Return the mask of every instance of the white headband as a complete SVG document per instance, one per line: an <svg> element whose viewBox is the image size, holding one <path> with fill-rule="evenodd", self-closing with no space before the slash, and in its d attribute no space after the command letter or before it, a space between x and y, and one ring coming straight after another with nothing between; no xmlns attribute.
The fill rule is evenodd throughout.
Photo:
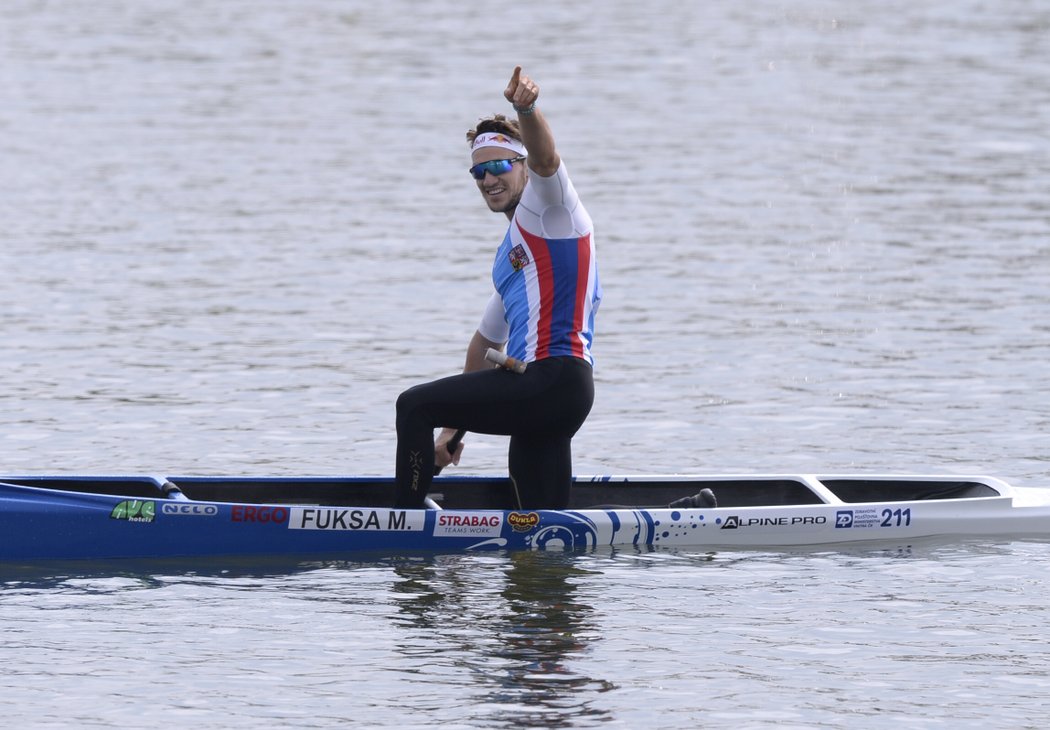
<svg viewBox="0 0 1050 730"><path fill-rule="evenodd" d="M521 156L527 156L527 151L524 145L520 142L504 134L496 132L488 132L477 135L471 147L471 152L478 149L488 147L496 147L506 149L512 151Z"/></svg>

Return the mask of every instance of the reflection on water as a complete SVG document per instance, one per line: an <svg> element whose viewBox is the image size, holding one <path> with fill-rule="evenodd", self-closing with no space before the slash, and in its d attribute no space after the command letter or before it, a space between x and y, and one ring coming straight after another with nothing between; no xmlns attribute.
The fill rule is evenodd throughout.
<svg viewBox="0 0 1050 730"><path fill-rule="evenodd" d="M387 556L351 561L152 561L123 565L54 565L51 570L5 569L0 575L0 620L6 627L0 653L9 669L0 676L0 711L45 725L80 719L91 725L103 706L112 721L142 719L142 707L169 707L171 688L155 676L178 676L178 707L195 714L195 727L258 727L260 720L300 719L297 725L337 725L349 718L365 726L435 724L475 727L567 727L612 722L670 727L738 727L746 714L757 727L768 723L839 726L845 716L901 722L923 716L934 697L946 716L964 715L1015 727L1034 707L1026 688L1047 670L1044 635L1048 582L1032 566L1046 562L1045 541L934 541L778 551L602 550L586 553L471 554L421 557ZM44 701L37 689L57 683L71 688ZM915 676L917 665L941 667L936 674ZM993 707L984 700L991 691L999 698ZM876 699L893 695L890 707Z"/></svg>
<svg viewBox="0 0 1050 730"><path fill-rule="evenodd" d="M578 598L575 582L588 574L571 553L521 552L478 563L454 559L426 561L396 566L395 571L402 580L393 587L405 621L453 641L434 655L418 646L404 647L419 661L450 661L470 671L475 685L476 716L501 727L559 727L572 725L582 718L597 719L609 716L607 711L593 707L596 694L615 688L614 683L581 672L590 645L601 637L591 620L593 609Z"/></svg>

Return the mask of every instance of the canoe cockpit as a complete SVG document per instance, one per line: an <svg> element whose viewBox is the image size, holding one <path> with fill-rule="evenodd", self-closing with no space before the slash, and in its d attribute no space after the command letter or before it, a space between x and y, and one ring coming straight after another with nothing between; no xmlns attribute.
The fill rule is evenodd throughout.
<svg viewBox="0 0 1050 730"><path fill-rule="evenodd" d="M1006 485L986 477L909 477L857 476L839 477L742 475L738 476L657 476L576 478L569 509L624 507L661 507L708 488L716 495L718 507L750 507L984 498L1001 496ZM230 477L190 476L48 477L0 477L2 482L51 490L119 496L140 499L168 499L231 503L297 504L374 507L389 506L394 491L391 477ZM431 495L444 509L516 509L509 479L467 476L435 478Z"/></svg>

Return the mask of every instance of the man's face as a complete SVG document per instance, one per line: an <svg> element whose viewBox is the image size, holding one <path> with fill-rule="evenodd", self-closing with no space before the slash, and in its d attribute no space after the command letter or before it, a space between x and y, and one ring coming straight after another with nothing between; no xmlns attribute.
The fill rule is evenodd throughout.
<svg viewBox="0 0 1050 730"><path fill-rule="evenodd" d="M483 178L475 181L491 211L509 214L513 212L519 202L527 177L525 160L514 162L511 171L497 175L487 171ZM513 159L518 157L513 151L497 147L483 147L472 152L472 165L499 159Z"/></svg>

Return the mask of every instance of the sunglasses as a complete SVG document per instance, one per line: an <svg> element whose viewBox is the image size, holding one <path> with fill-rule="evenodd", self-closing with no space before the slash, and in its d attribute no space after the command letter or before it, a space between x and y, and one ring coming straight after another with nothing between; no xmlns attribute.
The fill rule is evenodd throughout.
<svg viewBox="0 0 1050 730"><path fill-rule="evenodd" d="M480 163L469 168L469 171L475 180L483 180L487 172L495 176L501 175L510 171L513 167L513 163L525 160L525 156L520 156L515 158L505 159L496 159Z"/></svg>

